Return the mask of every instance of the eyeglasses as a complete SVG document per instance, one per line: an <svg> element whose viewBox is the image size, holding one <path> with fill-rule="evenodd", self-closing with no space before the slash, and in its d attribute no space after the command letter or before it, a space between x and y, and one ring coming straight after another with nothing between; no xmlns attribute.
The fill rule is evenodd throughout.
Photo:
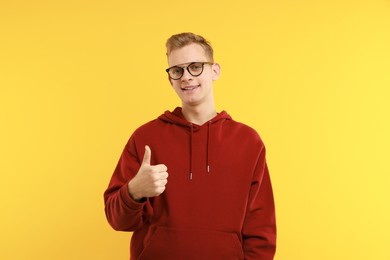
<svg viewBox="0 0 390 260"><path fill-rule="evenodd" d="M184 69L186 69L189 73L191 75L195 77L196 77L202 74L204 66L204 64L215 64L211 62L193 62L191 63L185 67L175 66L168 68L166 71L171 79L175 80L179 80L184 74Z"/></svg>

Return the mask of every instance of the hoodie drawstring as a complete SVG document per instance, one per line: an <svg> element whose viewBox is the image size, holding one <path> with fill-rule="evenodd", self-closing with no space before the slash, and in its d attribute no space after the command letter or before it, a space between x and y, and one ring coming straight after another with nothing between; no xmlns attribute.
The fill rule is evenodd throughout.
<svg viewBox="0 0 390 260"><path fill-rule="evenodd" d="M193 162L192 154L193 150L192 152L193 146L193 125L191 122L190 127L191 130L190 135L190 168L189 179L192 180L192 160Z"/></svg>
<svg viewBox="0 0 390 260"><path fill-rule="evenodd" d="M207 173L210 173L209 155L210 143L210 130L212 121L211 120L208 122L207 139L207 144L206 157L206 161Z"/></svg>
<svg viewBox="0 0 390 260"><path fill-rule="evenodd" d="M199 130L203 131L207 131L206 156L206 163L205 168L207 174L211 173L211 165L210 158L213 158L212 151L209 146L213 145L211 138L213 138L211 131L213 126L214 131L220 132L220 129L217 129L217 125L226 120L233 120L225 111L219 113L212 119L206 122L208 130L204 129L203 126L199 126L190 122L186 120L182 112L182 108L178 107L171 112L169 111L165 111L164 114L158 117L160 120L176 127L183 127L190 131L189 150L190 148L189 155L189 178L190 182L193 178L193 174L194 140L194 133ZM185 171L183 174L187 174ZM203 143L199 145L203 145ZM203 157L203 151L202 154Z"/></svg>
<svg viewBox="0 0 390 260"><path fill-rule="evenodd" d="M210 173L209 151L210 149L210 137L211 127L212 121L210 120L207 125L207 138L206 157L206 169L207 173ZM189 179L192 180L193 176L193 170L192 166L193 160L193 137L194 127L192 123L188 126L190 126L190 166Z"/></svg>

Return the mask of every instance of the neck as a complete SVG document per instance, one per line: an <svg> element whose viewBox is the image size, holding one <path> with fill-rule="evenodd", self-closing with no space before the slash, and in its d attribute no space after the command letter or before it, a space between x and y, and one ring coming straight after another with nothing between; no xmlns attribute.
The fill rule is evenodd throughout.
<svg viewBox="0 0 390 260"><path fill-rule="evenodd" d="M214 104L211 107L210 105L206 106L191 106L185 105L183 104L182 108L182 112L186 120L190 122L198 125L202 125L216 116L217 114Z"/></svg>

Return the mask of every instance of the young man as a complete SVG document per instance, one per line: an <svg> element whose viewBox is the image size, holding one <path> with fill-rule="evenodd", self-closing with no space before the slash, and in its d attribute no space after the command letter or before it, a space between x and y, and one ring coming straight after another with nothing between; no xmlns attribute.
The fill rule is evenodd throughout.
<svg viewBox="0 0 390 260"><path fill-rule="evenodd" d="M213 49L203 37L190 33L182 33L170 37L166 44L169 68L167 69L169 81L181 100L183 106L171 112L167 111L156 119L140 127L133 133L122 154L104 196L105 202L105 210L108 221L115 230L133 231L130 248L131 259L170 259L209 259L213 260L242 259L270 260L274 257L276 245L276 228L274 202L271 184L265 157L265 147L256 131L249 127L232 119L225 111L217 114L214 102L213 91L213 81L219 79L220 67L213 59Z"/></svg>

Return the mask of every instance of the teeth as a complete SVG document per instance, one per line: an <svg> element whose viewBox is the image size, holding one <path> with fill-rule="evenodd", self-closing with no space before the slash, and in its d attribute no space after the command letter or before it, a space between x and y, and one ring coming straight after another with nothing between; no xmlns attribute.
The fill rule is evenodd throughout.
<svg viewBox="0 0 390 260"><path fill-rule="evenodd" d="M198 87L199 86L194 86L192 87L188 87L182 88L185 90L192 90Z"/></svg>

